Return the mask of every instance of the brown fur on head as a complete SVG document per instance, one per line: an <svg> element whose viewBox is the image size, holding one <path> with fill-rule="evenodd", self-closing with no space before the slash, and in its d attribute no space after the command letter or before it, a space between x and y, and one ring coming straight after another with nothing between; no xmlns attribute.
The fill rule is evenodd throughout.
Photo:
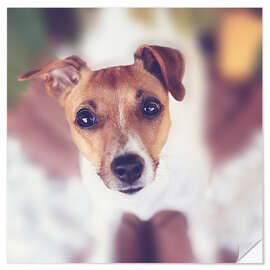
<svg viewBox="0 0 270 270"><path fill-rule="evenodd" d="M159 161L159 155L166 141L171 124L170 120L168 92L170 92L176 100L182 100L186 91L181 82L184 71L184 61L182 55L176 50L164 47L144 45L136 50L134 64L127 66L112 67L95 71L90 70L84 61L75 55L64 60L58 60L41 69L29 72L21 76L18 80L26 80L36 78L42 78L50 95L56 97L65 109L66 115L74 141L80 151L95 167L97 172L101 177L107 187L114 189L120 189L125 185L116 178L111 171L111 163L118 156L132 153L141 156L145 163L145 171L139 180L140 187L149 182L153 181L157 165ZM78 125L78 112L84 108L91 112L95 119L95 124L89 128L83 128ZM143 113L145 101L151 98L160 111L153 117L148 117ZM161 103L155 103L156 99Z"/></svg>

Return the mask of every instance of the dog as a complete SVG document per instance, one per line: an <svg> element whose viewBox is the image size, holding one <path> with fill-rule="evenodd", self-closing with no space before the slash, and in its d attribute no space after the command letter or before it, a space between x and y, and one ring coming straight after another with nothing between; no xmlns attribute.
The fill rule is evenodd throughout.
<svg viewBox="0 0 270 270"><path fill-rule="evenodd" d="M90 260L92 262L109 262L113 260L113 241L116 229L124 212L131 212L146 221L159 211L169 209L185 212L189 223L189 236L193 244L194 252L200 262L216 262L218 257L218 249L225 246L232 250L237 250L238 244L218 236L225 224L219 225L218 230L213 223L213 214L220 206L219 202L215 204L212 196L209 201L206 195L212 178L208 152L202 138L201 107L196 106L196 102L191 103L190 100L196 100L196 96L185 96L187 83L183 83L185 68L185 58L179 50L163 46L141 45L134 54L134 63L130 65L110 67L93 71L87 66L86 62L77 56L72 56L62 60L57 60L40 69L28 72L19 77L20 81L38 78L43 80L49 94L58 100L65 111L73 139L81 154L81 172L83 181L95 206L95 212L91 213L95 228L93 233L98 241ZM193 78L186 76L189 81ZM207 250L204 243L208 243ZM214 217L219 217L219 212Z"/></svg>
<svg viewBox="0 0 270 270"><path fill-rule="evenodd" d="M44 80L48 93L57 99L64 108L74 142L82 154L81 162L82 178L90 193L91 199L96 203L97 215L102 222L113 214L119 219L124 211L132 212L143 219L149 219L156 211L175 206L167 202L156 204L166 189L169 179L164 172L165 163L160 160L161 153L167 141L171 125L169 102L169 94L173 97L179 108L175 115L180 116L181 102L185 95L185 88L182 83L185 67L184 57L179 51L168 47L144 45L137 49L134 56L135 60L133 65L112 67L94 71L87 67L87 63L77 56L72 56L65 59L55 61L40 69L28 72L19 77L20 81L38 78Z"/></svg>

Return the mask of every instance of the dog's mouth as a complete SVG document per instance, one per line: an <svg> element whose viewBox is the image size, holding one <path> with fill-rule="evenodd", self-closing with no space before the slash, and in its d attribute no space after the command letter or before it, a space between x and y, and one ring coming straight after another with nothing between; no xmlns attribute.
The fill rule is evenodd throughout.
<svg viewBox="0 0 270 270"><path fill-rule="evenodd" d="M136 193L142 189L144 187L138 187L136 188L132 188L118 190L122 193L123 193L131 195Z"/></svg>

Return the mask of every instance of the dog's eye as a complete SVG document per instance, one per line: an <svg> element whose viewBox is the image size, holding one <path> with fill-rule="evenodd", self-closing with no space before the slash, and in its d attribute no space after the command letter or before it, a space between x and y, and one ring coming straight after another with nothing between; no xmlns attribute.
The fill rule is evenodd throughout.
<svg viewBox="0 0 270 270"><path fill-rule="evenodd" d="M142 104L142 111L144 115L151 118L156 116L161 112L162 106L162 105L159 100L153 97L152 97L145 99Z"/></svg>
<svg viewBox="0 0 270 270"><path fill-rule="evenodd" d="M82 128L89 128L97 124L97 120L93 112L86 108L83 108L79 110L76 115L76 123Z"/></svg>

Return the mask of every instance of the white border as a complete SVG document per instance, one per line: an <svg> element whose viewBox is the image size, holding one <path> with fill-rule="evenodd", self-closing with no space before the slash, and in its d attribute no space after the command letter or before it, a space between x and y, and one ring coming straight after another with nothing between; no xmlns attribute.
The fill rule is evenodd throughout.
<svg viewBox="0 0 270 270"><path fill-rule="evenodd" d="M0 189L1 193L0 196L0 200L1 214L4 214L1 219L1 223L0 239L2 239L0 248L0 252L1 264L2 262L2 258L6 261L6 191L6 167L7 169L6 162L6 131L7 123L6 119L7 119L6 115L7 103L7 34L6 36L7 30L7 17L6 10L1 7L1 11L0 15L1 21L1 29L0 29L2 37L1 36L0 55L1 63L0 65L1 69L0 78L1 76L0 83L1 83L0 88L0 124L1 128L0 129L1 133L0 140L0 167Z"/></svg>
<svg viewBox="0 0 270 270"><path fill-rule="evenodd" d="M185 8L192 7L220 7L218 8L227 7L260 7L264 6L267 1L265 0L256 0L258 1L250 0L245 0L239 1L229 0L225 1L209 0L205 1L197 0L186 0L178 1L168 0L164 1L152 0L134 1L130 0L116 0L112 1L108 0L102 0L96 1L82 0L74 1L68 0L62 1L48 0L45 2L42 1L28 0L23 1L13 0L8 1L4 0L5 6L8 7L181 7Z"/></svg>
<svg viewBox="0 0 270 270"><path fill-rule="evenodd" d="M0 167L0 192L0 210L3 215L1 221L1 228L0 235L1 243L0 247L1 269L40 269L50 269L56 267L60 269L96 268L104 268L109 267L126 269L126 267L131 268L142 269L152 267L164 267L169 268L188 267L192 268L197 267L225 267L229 265L198 265L192 264L188 265L170 264L112 264L105 265L69 264L50 265L44 264L25 265L6 264L6 170L6 117L7 61L7 7L220 7L263 7L263 70L269 71L264 73L263 82L264 95L263 96L264 127L265 145L265 187L264 191L265 195L265 227L264 254L269 253L268 245L269 243L269 235L266 229L270 227L269 218L269 207L270 202L269 195L270 186L269 171L269 153L270 145L267 139L270 137L269 130L270 117L269 106L270 97L269 70L269 51L270 45L269 40L270 18L269 5L270 1L252 1L244 0L240 1L232 0L192 1L172 1L168 0L164 1L126 1L97 1L81 0L71 1L67 0L63 1L47 0L46 2L30 0L18 1L10 1L2 0L0 17L1 21L1 29L0 57L1 61L0 85L0 116L1 114L0 129L1 133L0 140ZM266 267L269 260L265 255L264 260L265 264L263 266L259 265L249 265L253 268L262 267ZM241 267L238 265L230 265L230 267Z"/></svg>

